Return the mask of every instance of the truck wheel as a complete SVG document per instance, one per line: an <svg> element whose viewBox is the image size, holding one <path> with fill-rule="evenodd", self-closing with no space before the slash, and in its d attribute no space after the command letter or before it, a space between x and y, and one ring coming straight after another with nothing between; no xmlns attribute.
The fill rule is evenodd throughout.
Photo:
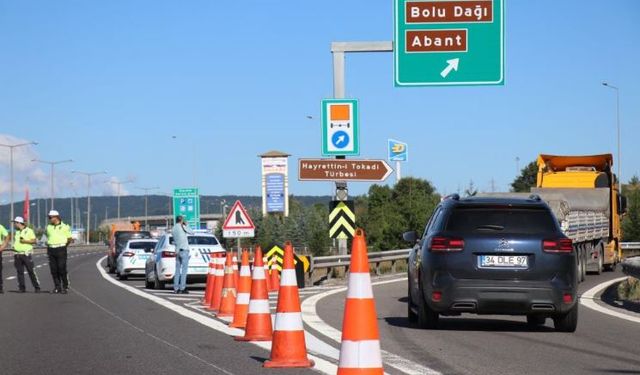
<svg viewBox="0 0 640 375"><path fill-rule="evenodd" d="M110 258L109 257L107 262L108 264L108 273L113 274L116 272L116 268L114 264L110 260Z"/></svg>
<svg viewBox="0 0 640 375"><path fill-rule="evenodd" d="M568 312L562 315L557 316L553 318L554 324L556 331L561 332L565 332L570 333L574 332L577 328L578 318L578 303L576 303L572 309Z"/></svg>
<svg viewBox="0 0 640 375"><path fill-rule="evenodd" d="M604 252L602 248L602 247L599 246L598 249L598 260L597 269L595 273L597 275L601 275L604 268Z"/></svg>
<svg viewBox="0 0 640 375"><path fill-rule="evenodd" d="M587 260L586 249L582 248L581 251L580 255L581 257L581 266L580 281L583 282L585 281L586 277L586 266Z"/></svg>
<svg viewBox="0 0 640 375"><path fill-rule="evenodd" d="M604 271L607 272L613 272L615 271L617 267L617 263L613 262L615 263L608 264L604 266Z"/></svg>

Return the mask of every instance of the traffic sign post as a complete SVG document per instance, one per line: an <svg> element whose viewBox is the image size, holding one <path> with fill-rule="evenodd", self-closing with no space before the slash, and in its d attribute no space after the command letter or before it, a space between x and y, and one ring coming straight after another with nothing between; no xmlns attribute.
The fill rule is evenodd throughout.
<svg viewBox="0 0 640 375"><path fill-rule="evenodd" d="M177 188L173 190L173 211L176 216L181 215L191 228L198 229L200 228L200 203L199 190L196 188Z"/></svg>
<svg viewBox="0 0 640 375"><path fill-rule="evenodd" d="M223 225L223 237L228 238L251 238L255 236L255 226L246 210L240 201L236 201L229 213Z"/></svg>
<svg viewBox="0 0 640 375"><path fill-rule="evenodd" d="M504 85L504 0L466 0L448 1L436 0L426 1L404 0L394 0L395 5L394 56L394 80L396 86L491 85Z"/></svg>
<svg viewBox="0 0 640 375"><path fill-rule="evenodd" d="M396 163L396 182L401 179L401 162L408 162L408 144L397 140L389 139L388 142L388 161Z"/></svg>
<svg viewBox="0 0 640 375"><path fill-rule="evenodd" d="M322 101L322 125L323 129L322 146L322 156L355 156L359 155L359 124L358 101L351 99L326 99Z"/></svg>

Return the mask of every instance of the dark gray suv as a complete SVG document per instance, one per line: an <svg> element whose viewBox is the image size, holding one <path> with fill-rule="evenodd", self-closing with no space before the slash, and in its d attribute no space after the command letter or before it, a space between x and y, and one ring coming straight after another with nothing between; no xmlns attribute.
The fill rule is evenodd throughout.
<svg viewBox="0 0 640 375"><path fill-rule="evenodd" d="M440 315L448 316L464 313L508 315L525 315L530 326L544 325L546 318L552 318L557 331L572 332L576 330L578 317L576 259L572 243L562 232L549 206L534 194L528 199L498 198L461 198L455 194L444 199L433 213L421 238L416 232L406 232L403 239L416 245L409 256L408 285L408 318L424 328L436 328Z"/></svg>

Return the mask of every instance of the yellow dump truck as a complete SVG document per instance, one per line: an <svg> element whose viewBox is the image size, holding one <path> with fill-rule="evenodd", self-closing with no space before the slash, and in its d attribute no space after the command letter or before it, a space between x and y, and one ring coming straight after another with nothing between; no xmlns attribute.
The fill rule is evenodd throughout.
<svg viewBox="0 0 640 375"><path fill-rule="evenodd" d="M578 257L578 267L582 280L587 272L600 273L604 270L613 270L622 259L621 240L621 219L626 210L626 198L621 195L619 182L613 171L613 158L610 154L584 156L567 156L539 155L537 162L538 166L537 185L531 192L538 195L550 206L559 222L564 233L573 240Z"/></svg>

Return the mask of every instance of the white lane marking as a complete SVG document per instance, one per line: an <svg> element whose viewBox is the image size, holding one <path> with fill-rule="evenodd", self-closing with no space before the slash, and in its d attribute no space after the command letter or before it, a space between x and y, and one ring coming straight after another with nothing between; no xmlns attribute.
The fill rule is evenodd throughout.
<svg viewBox="0 0 640 375"><path fill-rule="evenodd" d="M640 323L640 318L638 317L616 311L612 309L601 305L595 302L597 295L612 285L627 279L627 277L622 277L620 278L614 279L600 284L582 294L580 298L580 304L588 308L599 312L608 315L636 323Z"/></svg>
<svg viewBox="0 0 640 375"><path fill-rule="evenodd" d="M323 321L317 313L316 306L319 301L331 295L347 291L347 287L343 287L321 293L310 297L303 301L301 306L303 321L312 328L318 332L335 341L341 344L341 332ZM402 357L381 349L381 354L384 364L394 368L404 373L414 375L441 375L441 373L433 369L426 367ZM383 281L372 283L372 286L376 286L399 282L406 281L406 277L402 278Z"/></svg>
<svg viewBox="0 0 640 375"><path fill-rule="evenodd" d="M160 297L141 291L136 288L117 281L109 276L101 266L101 262L105 260L106 256L99 259L96 264L97 269L103 278L114 285L155 303L164 307L182 316L193 320L207 327L230 336L244 335L244 331L239 329L231 328L226 324L215 319L202 315L198 312L192 311L184 307L173 303ZM315 361L315 366L313 369L326 374L335 374L337 371L337 365L317 356L309 355L309 357ZM268 351L271 351L271 342L252 342L250 343Z"/></svg>
<svg viewBox="0 0 640 375"><path fill-rule="evenodd" d="M113 312L109 310L73 288L71 288L74 292L98 308L114 318L129 326L135 330L148 336L153 339L173 348L181 352L186 355L195 359L225 374L230 375L234 375L234 374L214 364L207 361L196 355L189 352L154 335L150 333L145 331L141 328L137 326Z"/></svg>
<svg viewBox="0 0 640 375"><path fill-rule="evenodd" d="M16 279L16 276L9 276L11 277L7 277L6 280L11 280Z"/></svg>
<svg viewBox="0 0 640 375"><path fill-rule="evenodd" d="M192 302L198 300L198 298L179 297L166 297L170 300L181 301L185 301Z"/></svg>

